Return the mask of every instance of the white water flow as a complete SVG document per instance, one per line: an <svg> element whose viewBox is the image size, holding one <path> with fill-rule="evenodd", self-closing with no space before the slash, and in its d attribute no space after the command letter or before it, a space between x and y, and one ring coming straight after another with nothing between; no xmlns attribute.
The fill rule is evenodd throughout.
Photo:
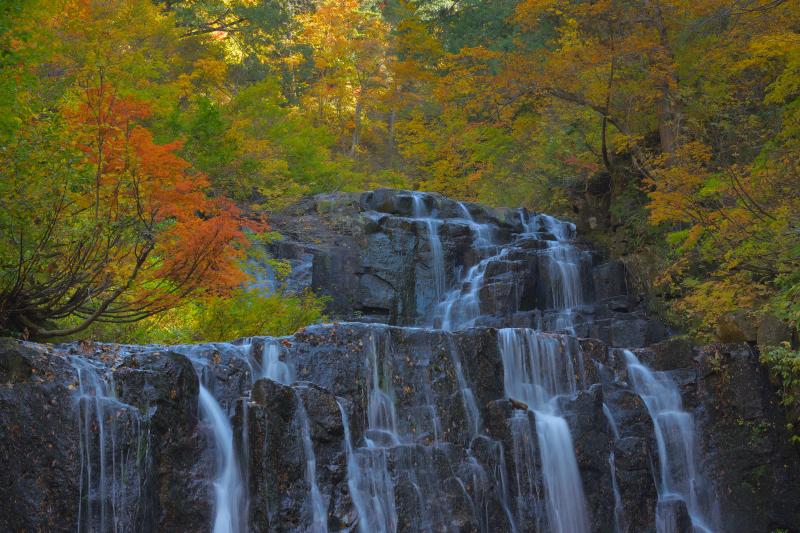
<svg viewBox="0 0 800 533"><path fill-rule="evenodd" d="M504 370L504 384L506 396L525 403L535 416L537 438L541 460L549 531L560 533L577 533L589 531L589 519L582 485L569 428L564 418L560 416L557 401L559 396L576 394L577 390L576 375L570 350L559 342L558 338L540 334L531 329L499 329L499 344ZM519 411L512 423L522 429L527 422L526 413ZM525 462L532 464L532 457L524 457Z"/></svg>
<svg viewBox="0 0 800 533"><path fill-rule="evenodd" d="M433 276L435 291L436 302L440 302L443 297L446 287L446 282L443 250L439 232L442 222L434 217L432 212L426 206L424 200L424 195L420 193L413 193L413 214L414 218L423 222L427 226L428 239L431 250L431 266L433 270Z"/></svg>
<svg viewBox="0 0 800 533"><path fill-rule="evenodd" d="M614 521L615 531L619 533L626 530L624 512L621 496L616 475L616 470L615 447L612 446L608 459L612 483L612 487L615 505L614 510ZM607 404L604 402L602 408L611 429L615 442L620 439L620 431L611 411Z"/></svg>
<svg viewBox="0 0 800 533"><path fill-rule="evenodd" d="M367 504L360 488L364 483L362 472L355 457L347 412L341 401L337 397L337 403L340 413L344 430L345 440L344 438L347 466L347 471L348 489L356 511L358 519L358 529L359 533L370 533L366 526L369 519Z"/></svg>
<svg viewBox="0 0 800 533"><path fill-rule="evenodd" d="M285 385L289 385L295 381L294 374L291 367L280 358L281 348L277 341L270 342L265 340L262 350L262 354L261 371L258 377L270 379L277 382Z"/></svg>
<svg viewBox="0 0 800 533"><path fill-rule="evenodd" d="M309 421L305 407L301 395L296 392L297 406L297 415L300 426L304 452L306 460L306 479L309 486L313 521L309 530L312 533L327 533L328 529L327 520L327 507L324 501L317 482L316 467L316 458L311 437Z"/></svg>
<svg viewBox="0 0 800 533"><path fill-rule="evenodd" d="M229 418L215 398L201 382L199 389L199 395L200 405L203 416L210 425L213 432L216 456L216 476L213 484L215 498L213 528L213 533L237 533L246 531L246 518L242 511L245 507L245 493L233 442L233 433Z"/></svg>
<svg viewBox="0 0 800 533"><path fill-rule="evenodd" d="M473 235L473 248L480 250L482 249L495 247L493 240L493 227L489 224L484 224L476 222L469 210L463 202L458 202L459 210L464 222L468 224Z"/></svg>
<svg viewBox="0 0 800 533"><path fill-rule="evenodd" d="M132 531L135 508L141 494L141 476L136 461L142 459L148 452L146 439L142 439L142 433L136 407L121 402L116 397L113 375L107 379L102 373L102 368L85 359L70 357L71 364L77 375L78 381L77 395L79 419L79 447L81 461L77 531L110 531L119 532ZM133 436L121 434L122 442L117 446L118 433L122 433L126 422L133 424Z"/></svg>
<svg viewBox="0 0 800 533"><path fill-rule="evenodd" d="M659 467L658 504L656 522L659 533L672 533L676 521L674 505L663 505L677 499L684 502L695 530L709 532L715 529L711 523L712 514L708 508L705 483L699 474L695 456L696 449L694 420L692 415L684 410L677 384L666 374L652 371L640 362L630 350L623 350L630 381L636 393L643 399L653 423L658 451Z"/></svg>
<svg viewBox="0 0 800 533"><path fill-rule="evenodd" d="M397 432L397 417L390 382L391 376L386 368L382 374L379 369L378 352L376 334L373 330L367 338L364 348L366 359L366 367L369 373L368 386L369 390L367 412L368 423L365 447L353 450L348 461L348 487L359 516L358 528L360 533L395 533L398 520L395 504L395 496L394 483L388 467L388 448L399 444L400 438ZM350 439L349 423L346 419L346 413L340 404L341 410L346 429L346 440Z"/></svg>
<svg viewBox="0 0 800 533"><path fill-rule="evenodd" d="M473 390L469 385L463 372L460 355L460 351L452 336L448 336L450 357L455 369L457 381L461 394L466 417L470 432L470 437L475 437L480 434L482 425L480 412L478 406Z"/></svg>
<svg viewBox="0 0 800 533"><path fill-rule="evenodd" d="M546 267L548 276L550 280L552 308L558 312L547 329L553 331L563 331L574 335L574 309L585 302L581 278L581 263L588 260L587 254L577 249L571 242L575 233L575 224L560 221L548 215L540 214L529 218L525 212L520 212L527 235L552 236L555 240L544 240L548 246L543 252L547 258Z"/></svg>
<svg viewBox="0 0 800 533"><path fill-rule="evenodd" d="M472 455L471 445L467 450L469 463L467 481L457 478L472 509L475 518L482 532L491 532L489 521L488 504L488 492L490 488L489 475L483 467ZM472 439L481 435L483 426L477 401L463 371L459 349L452 336L448 336L450 356L454 366L458 385L460 390L466 419ZM509 489L506 477L507 469L503 448L499 443L494 442L494 451L497 456L494 487L497 498L500 502L509 524L512 533L517 533L517 528L509 502ZM469 494L468 486L472 488L473 494Z"/></svg>
<svg viewBox="0 0 800 533"><path fill-rule="evenodd" d="M483 286L487 268L494 261L500 260L508 254L507 248L499 250L493 242L492 227L488 224L480 224L475 222L469 211L463 203L458 203L465 222L469 225L473 238L472 246L475 251L484 256L479 262L469 268L456 287L449 291L437 307L436 314L442 330L455 330L473 326L476 320L481 314L479 291Z"/></svg>

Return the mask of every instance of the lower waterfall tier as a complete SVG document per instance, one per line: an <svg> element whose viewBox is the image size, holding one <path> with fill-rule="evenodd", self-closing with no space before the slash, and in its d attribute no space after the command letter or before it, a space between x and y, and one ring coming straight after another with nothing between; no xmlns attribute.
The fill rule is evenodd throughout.
<svg viewBox="0 0 800 533"><path fill-rule="evenodd" d="M222 508L236 517L214 531L578 531L584 528L564 499L582 497L589 531L655 531L659 516L667 516L681 532L701 514L720 531L765 532L800 524L798 460L782 428L781 413L766 374L746 345L715 346L699 349L677 340L626 353L598 341L517 329L474 328L457 332L351 323L316 326L284 339L254 338L235 343L169 347L70 344L57 347L6 341L0 347L0 417L0 495L6 503L0 518L0 531L208 531ZM653 412L653 386L631 375L631 357L673 385L696 437L695 475L713 493L701 505L682 494L664 494L659 481L667 468L671 480L687 475L682 461L662 461ZM520 388L509 387L509 338L525 345L516 373ZM574 452L562 458L546 454L564 451L563 435L570 436ZM568 471L574 463L581 486Z"/></svg>

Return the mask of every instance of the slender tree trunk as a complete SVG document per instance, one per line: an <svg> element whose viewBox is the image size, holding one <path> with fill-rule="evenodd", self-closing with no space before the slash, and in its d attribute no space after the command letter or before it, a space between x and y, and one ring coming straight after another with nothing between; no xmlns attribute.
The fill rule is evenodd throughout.
<svg viewBox="0 0 800 533"><path fill-rule="evenodd" d="M397 109L393 107L390 112L389 116L388 125L388 152L390 157L392 157L394 153L395 149L395 139L394 139Z"/></svg>
<svg viewBox="0 0 800 533"><path fill-rule="evenodd" d="M351 156L355 156L358 147L360 143L361 127L361 119L363 104L361 95L359 96L356 103L354 114L354 125L351 150Z"/></svg>
<svg viewBox="0 0 800 533"><path fill-rule="evenodd" d="M659 136L661 149L669 158L674 154L678 143L679 131L679 112L677 96L675 92L678 86L678 78L674 69L675 57L670 44L668 33L661 8L660 0L647 0L645 6L650 10L654 26L659 34L659 40L665 57L663 66L664 73L658 87L661 94L657 104L657 112Z"/></svg>

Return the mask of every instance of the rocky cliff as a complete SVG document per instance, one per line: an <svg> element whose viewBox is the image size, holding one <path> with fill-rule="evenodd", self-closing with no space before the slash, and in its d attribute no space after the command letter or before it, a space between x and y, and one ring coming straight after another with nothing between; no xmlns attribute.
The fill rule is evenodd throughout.
<svg viewBox="0 0 800 533"><path fill-rule="evenodd" d="M272 255L291 261L295 269L286 283L295 291L308 286L331 296L331 311L342 322L311 327L286 339L258 338L193 346L43 345L7 340L0 343L0 499L0 531L405 531L500 532L795 531L800 521L800 462L783 429L782 413L758 356L746 343L698 348L668 337L667 329L646 316L640 297L628 293L623 265L604 260L577 237L571 224L520 210L497 210L403 190L309 198L272 220L287 238L270 246Z"/></svg>

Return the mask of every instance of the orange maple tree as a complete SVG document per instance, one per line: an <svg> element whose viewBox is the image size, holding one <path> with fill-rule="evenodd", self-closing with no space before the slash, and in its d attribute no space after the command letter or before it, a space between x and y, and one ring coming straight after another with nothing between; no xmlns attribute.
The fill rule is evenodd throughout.
<svg viewBox="0 0 800 533"><path fill-rule="evenodd" d="M158 144L143 123L151 115L148 104L119 94L113 86L100 78L99 82L82 84L79 105L66 114L72 133L69 141L83 157L84 174L92 174L91 187L70 191L56 203L49 223L55 230L44 234L38 249L51 251L25 261L29 274L13 296L12 319L38 338L67 335L79 332L95 322L132 322L179 305L185 297L227 293L246 279L240 267L248 240L246 232L266 230L265 221L249 219L229 200L206 195L209 184L206 176L191 171L190 164L175 152L181 148L181 141ZM71 316L75 325L54 329L43 324ZM73 229L67 233L58 230L68 220ZM37 282L36 270L49 273Z"/></svg>

